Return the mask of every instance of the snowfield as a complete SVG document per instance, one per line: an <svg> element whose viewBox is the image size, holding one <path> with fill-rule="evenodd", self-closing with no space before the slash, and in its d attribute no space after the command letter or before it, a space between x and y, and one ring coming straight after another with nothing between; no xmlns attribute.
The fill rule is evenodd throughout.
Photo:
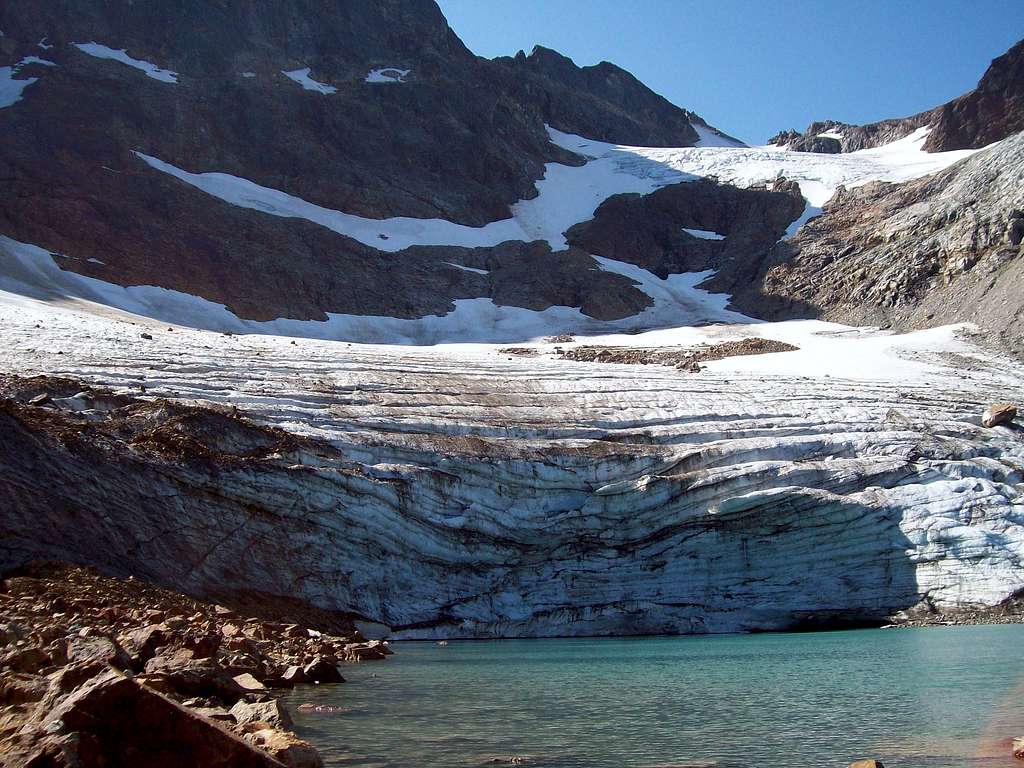
<svg viewBox="0 0 1024 768"><path fill-rule="evenodd" d="M476 228L443 220L402 217L373 219L326 208L242 178L218 172L190 172L139 151L135 154L152 168L171 175L223 201L276 216L303 218L382 251L395 252L413 245L443 245L486 248L510 240L547 240L555 251L568 248L563 233L573 225L592 218L597 206L611 195L622 193L646 194L666 185L712 176L741 187L770 183L780 176L798 181L810 207L803 220L818 212L840 185L853 187L875 180L900 182L938 171L971 154L974 150L929 154L921 149L927 136L927 128L885 147L842 155L820 155L765 148L722 146L675 149L629 147L594 141L548 128L553 142L591 159L583 166L575 167L549 163L544 178L537 182L538 196L514 204L511 217Z"/></svg>

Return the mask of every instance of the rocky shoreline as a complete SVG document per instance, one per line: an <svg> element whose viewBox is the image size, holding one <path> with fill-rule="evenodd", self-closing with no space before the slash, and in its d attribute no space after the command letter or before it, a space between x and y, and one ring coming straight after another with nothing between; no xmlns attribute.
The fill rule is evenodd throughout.
<svg viewBox="0 0 1024 768"><path fill-rule="evenodd" d="M299 684L343 684L341 664L386 658L391 652L387 642L364 640L346 616L316 609L299 602L270 597L206 602L132 578L112 578L90 568L56 563L34 563L3 575L0 593L0 767L64 768L147 764L151 768L182 765L322 767L323 763L315 747L292 733L293 721L277 696ZM1024 623L1024 595L993 609L946 614L919 610L895 614L889 628L982 624Z"/></svg>
<svg viewBox="0 0 1024 768"><path fill-rule="evenodd" d="M385 658L391 651L386 642L364 640L346 617L275 598L212 604L136 580L111 578L85 567L36 563L5 574L0 593L0 764L3 768L138 765L289 766L293 768L314 768L323 764L315 748L291 732L292 720L276 696L300 684L344 683L339 664Z"/></svg>

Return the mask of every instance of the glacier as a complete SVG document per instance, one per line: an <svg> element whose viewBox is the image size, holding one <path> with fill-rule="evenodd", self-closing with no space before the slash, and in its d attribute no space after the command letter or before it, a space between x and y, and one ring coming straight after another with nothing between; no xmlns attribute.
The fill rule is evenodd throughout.
<svg viewBox="0 0 1024 768"><path fill-rule="evenodd" d="M387 626L396 637L479 637L754 631L849 621L881 622L899 610L955 611L995 606L1024 588L1024 438L1017 427L982 428L979 417L989 402L1021 400L1024 365L979 344L970 325L902 334L812 321L764 323L727 310L728 297L697 288L710 272L658 277L635 266L598 258L599 267L632 277L655 300L652 308L624 321L598 322L567 306L532 312L478 299L457 302L454 313L415 320L334 315L327 321L241 321L221 305L154 286L124 287L63 271L49 252L5 238L0 243L0 364L10 374L59 376L157 403L165 400L239 414L318 445L208 472L184 462L139 474L134 453L110 459L127 467L97 487L91 465L69 452L56 462L30 433L14 430L35 470L14 454L3 472L20 483L8 496L0 560L39 556L76 560L88 551L106 565L199 593L232 588L295 596ZM579 169L551 164L535 198L515 205L512 218L474 229L439 220L367 219L333 211L225 174L187 172L140 154L148 165L223 199L275 215L302 217L386 249L413 244L474 244L538 238L564 248L564 232L612 193L640 192L710 174L739 185L765 184L782 175L799 180L810 212L840 186L916 177L939 169L969 154L921 152L924 133L875 150L831 156L732 146L673 149L623 148L551 131L552 139L593 159ZM792 343L796 351L710 361L696 375L667 367L574 362L557 353L581 345L688 347L753 337ZM55 475L84 507L72 530L59 508L40 508ZM82 396L86 418L105 419L103 407ZM499 345L515 340L530 354L510 354Z"/></svg>

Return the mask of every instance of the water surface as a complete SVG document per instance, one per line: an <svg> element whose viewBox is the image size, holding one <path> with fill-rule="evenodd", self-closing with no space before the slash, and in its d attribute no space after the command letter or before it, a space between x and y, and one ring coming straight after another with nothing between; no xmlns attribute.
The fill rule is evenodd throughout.
<svg viewBox="0 0 1024 768"><path fill-rule="evenodd" d="M862 757L880 757L888 767L979 768L1022 766L1009 757L1008 737L1024 734L1024 625L814 633L657 638L517 640L395 644L396 654L385 661L346 666L347 685L298 688L288 701L300 734L320 748L330 766L454 768L506 764L513 755L538 768L666 768L679 766L840 767ZM306 714L295 710L303 701L349 708L344 713Z"/></svg>

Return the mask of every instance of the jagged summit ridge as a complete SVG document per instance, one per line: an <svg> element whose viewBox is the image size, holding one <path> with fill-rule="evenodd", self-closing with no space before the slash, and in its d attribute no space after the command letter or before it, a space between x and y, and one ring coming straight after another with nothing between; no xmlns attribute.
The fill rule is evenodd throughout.
<svg viewBox="0 0 1024 768"><path fill-rule="evenodd" d="M769 144L786 147L794 151L826 153L851 152L874 147L904 138L920 128L930 128L925 151L937 152L982 148L1024 129L1024 39L991 62L975 89L938 107L904 118L889 119L865 125L857 125L831 120L813 122L802 135L795 130L783 131L769 139Z"/></svg>

